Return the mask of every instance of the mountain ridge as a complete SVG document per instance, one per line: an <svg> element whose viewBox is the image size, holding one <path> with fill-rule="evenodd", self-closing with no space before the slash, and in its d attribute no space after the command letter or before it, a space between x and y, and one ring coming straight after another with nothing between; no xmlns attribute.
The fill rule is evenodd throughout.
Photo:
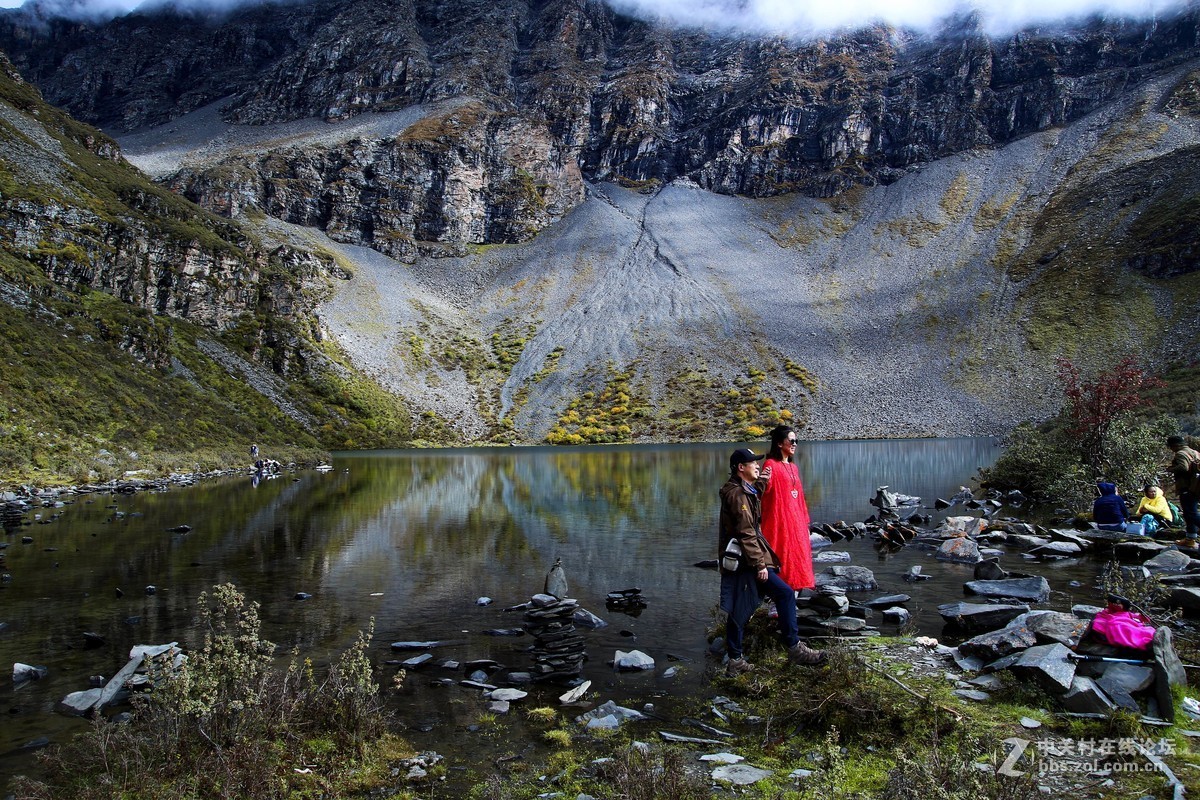
<svg viewBox="0 0 1200 800"><path fill-rule="evenodd" d="M74 23L19 35L18 14L0 16L0 42L70 106L140 128L118 139L127 157L167 186L232 223L189 210L205 231L232 225L317 265L323 287L295 309L288 336L267 336L275 312L257 302L199 322L267 371L302 385L348 374L372 400L351 402L340 388L306 414L317 424L337 406L340 421L321 436L324 443L564 443L757 438L777 422L791 422L815 438L1001 433L1022 419L1054 412L1054 357L1064 354L1095 370L1113 354L1153 353L1162 365L1191 363L1200 297L1195 256L1200 190L1188 165L1200 140L1200 83L1195 6L1155 23L1099 22L1053 37L1033 31L994 41L966 22L938 38L872 29L808 45L672 30L622 17L596 1L395 2L396 26L377 25L380 8L354 0L317 0L270 26L251 9L191 32L148 14L93 27ZM110 274L109 291L137 284L99 248L86 249L78 267L63 271L45 257L32 262L66 285ZM256 20L220 66L187 55L229 35L230 20ZM167 319L189 315L191 306L152 301L145 290L122 296ZM359 32L366 45L342 61L330 60ZM210 289L237 299L235 285L215 277ZM143 84L135 93L129 70L139 58ZM154 48L124 47L159 32ZM0 201L11 209L18 198L0 184ZM279 120L317 109L325 119ZM195 108L154 128L143 123Z"/></svg>

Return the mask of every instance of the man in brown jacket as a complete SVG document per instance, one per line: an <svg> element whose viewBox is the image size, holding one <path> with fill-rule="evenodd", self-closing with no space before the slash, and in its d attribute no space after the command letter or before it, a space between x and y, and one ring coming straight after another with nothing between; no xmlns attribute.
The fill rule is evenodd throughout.
<svg viewBox="0 0 1200 800"><path fill-rule="evenodd" d="M1169 469L1173 476L1179 499L1179 504L1186 527L1186 539L1179 540L1177 544L1189 547L1196 547L1200 531L1200 497L1196 490L1194 468L1200 460L1200 453L1186 445L1184 439L1179 436L1172 436L1167 439L1167 445L1174 453Z"/></svg>
<svg viewBox="0 0 1200 800"><path fill-rule="evenodd" d="M799 640L795 602L795 590L780 578L778 558L761 533L760 496L770 476L769 469L760 473L760 462L764 457L742 447L730 456L731 477L720 489L719 557L721 565L721 608L728 614L726 623L727 675L733 676L754 669L744 656L742 649L745 626L759 604L761 594L775 601L781 638L788 651L788 659L794 664L819 664L825 660L825 654L812 650ZM737 547L729 547L734 540Z"/></svg>

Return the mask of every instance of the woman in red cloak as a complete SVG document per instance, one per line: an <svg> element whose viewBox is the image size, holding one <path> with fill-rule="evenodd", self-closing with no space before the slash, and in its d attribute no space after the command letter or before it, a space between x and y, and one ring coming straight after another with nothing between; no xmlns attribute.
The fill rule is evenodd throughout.
<svg viewBox="0 0 1200 800"><path fill-rule="evenodd" d="M764 537L778 556L781 563L780 577L795 589L811 588L815 585L809 529L810 519L799 471L794 459L797 447L797 435L791 427L781 425L772 430L770 451L763 468L771 467L770 478L761 500L761 529Z"/></svg>

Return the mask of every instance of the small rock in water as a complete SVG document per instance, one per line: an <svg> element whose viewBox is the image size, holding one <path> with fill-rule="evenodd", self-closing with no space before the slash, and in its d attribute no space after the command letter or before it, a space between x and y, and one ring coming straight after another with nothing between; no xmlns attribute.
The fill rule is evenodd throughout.
<svg viewBox="0 0 1200 800"><path fill-rule="evenodd" d="M489 597L483 596L485 597L479 597L476 601L476 606L485 606L489 605L494 601Z"/></svg>
<svg viewBox="0 0 1200 800"><path fill-rule="evenodd" d="M584 682L563 694L559 697L559 701L564 704L574 703L581 698L591 686L591 680L585 680Z"/></svg>
<svg viewBox="0 0 1200 800"><path fill-rule="evenodd" d="M614 668L621 670L642 670L653 669L655 665L654 659L642 652L637 650L627 652L618 650L613 661Z"/></svg>
<svg viewBox="0 0 1200 800"><path fill-rule="evenodd" d="M41 666L30 665L17 662L13 664L13 682L18 683L29 681L39 680L47 676L49 671L47 667Z"/></svg>
<svg viewBox="0 0 1200 800"><path fill-rule="evenodd" d="M294 596L294 600L304 601L312 598L312 594L304 592L297 592Z"/></svg>
<svg viewBox="0 0 1200 800"><path fill-rule="evenodd" d="M560 599L568 597L569 594L566 576L561 562L561 558L556 558L555 563L547 574L544 586L545 593Z"/></svg>
<svg viewBox="0 0 1200 800"><path fill-rule="evenodd" d="M155 595L157 591L157 586L151 585L146 586L144 591L147 596Z"/></svg>

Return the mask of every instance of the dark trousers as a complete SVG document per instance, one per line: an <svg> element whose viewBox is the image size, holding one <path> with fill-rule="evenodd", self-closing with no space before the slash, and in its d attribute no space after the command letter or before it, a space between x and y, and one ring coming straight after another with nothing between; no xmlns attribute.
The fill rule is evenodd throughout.
<svg viewBox="0 0 1200 800"><path fill-rule="evenodd" d="M794 589L780 578L776 570L768 569L768 580L756 582L758 593L774 600L778 613L778 621L781 637L786 647L790 647L799 642ZM732 659L743 656L743 641L745 627L753 611L752 607L749 613L729 613L726 624L726 644L728 656Z"/></svg>
<svg viewBox="0 0 1200 800"><path fill-rule="evenodd" d="M1186 526L1186 534L1188 538L1196 538L1200 533L1200 496L1195 492L1180 492L1180 499L1179 503Z"/></svg>

